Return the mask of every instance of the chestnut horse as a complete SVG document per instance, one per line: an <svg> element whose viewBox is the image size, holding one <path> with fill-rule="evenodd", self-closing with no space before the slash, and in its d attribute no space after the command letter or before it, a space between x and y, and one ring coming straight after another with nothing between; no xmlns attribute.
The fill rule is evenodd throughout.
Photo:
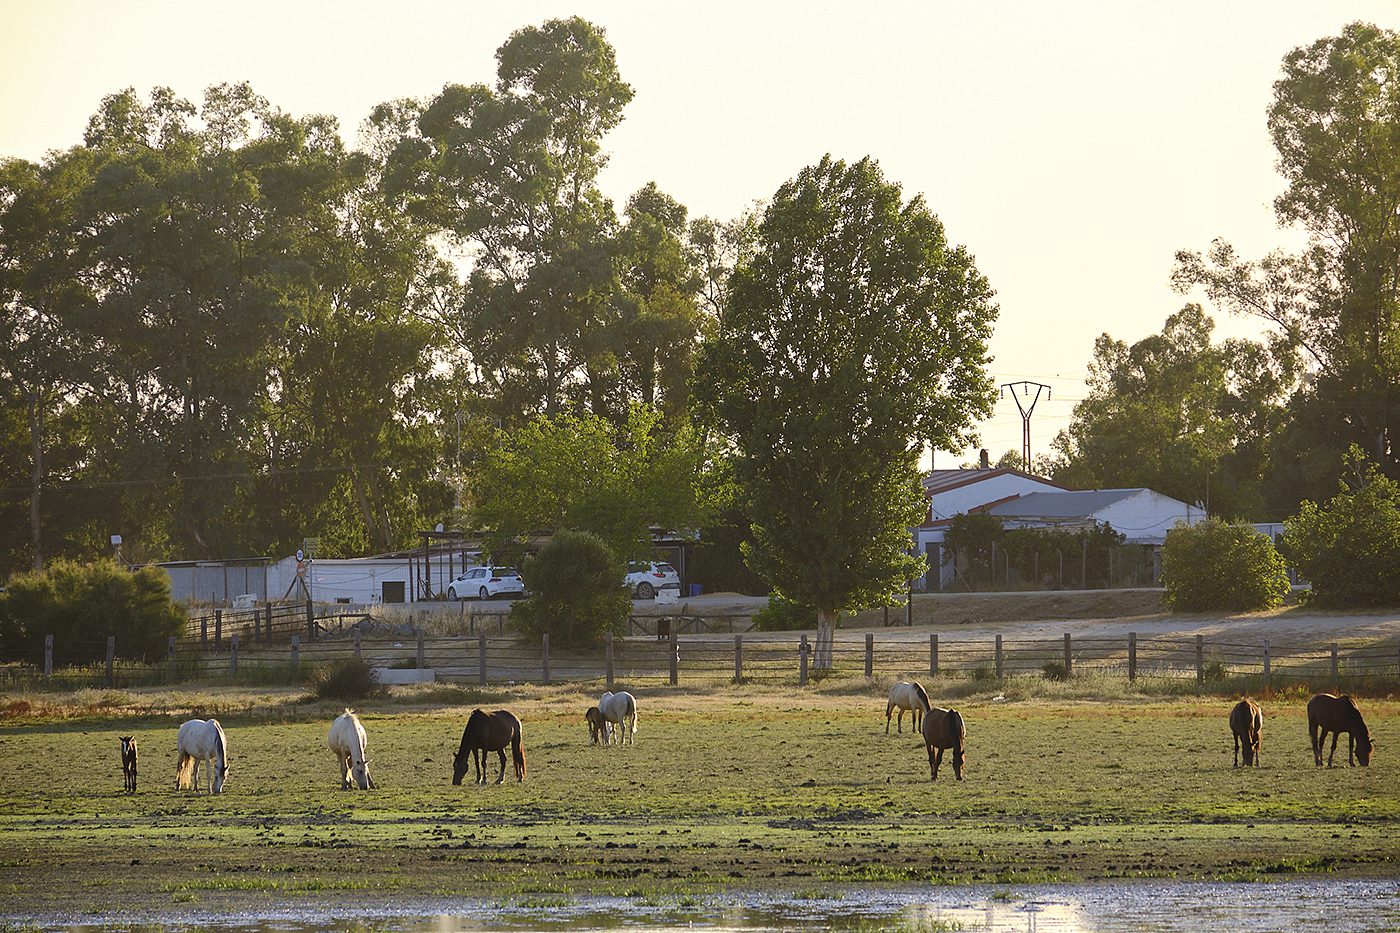
<svg viewBox="0 0 1400 933"><path fill-rule="evenodd" d="M1260 766L1260 756L1262 721L1262 712L1260 707L1250 699L1243 699L1233 707L1229 717L1229 724L1234 737L1235 751L1234 767L1238 767L1242 746L1245 767Z"/></svg>
<svg viewBox="0 0 1400 933"><path fill-rule="evenodd" d="M460 747L454 758L453 785L460 785L470 765L475 765L476 783L486 784L487 752L496 751L500 757L500 771L496 784L503 784L506 760L504 750L507 745L511 747L516 781L524 781L526 771L521 722L515 715L503 709L489 714L479 709L474 709L464 730Z"/></svg>
<svg viewBox="0 0 1400 933"><path fill-rule="evenodd" d="M1353 766L1358 762L1363 767L1368 766L1374 746L1368 730L1352 698L1345 695L1318 694L1311 698L1307 706L1310 735L1316 766L1322 766L1322 748L1328 733L1332 732L1332 742L1327 761L1328 768L1332 766L1339 733L1345 732L1349 735L1348 750L1348 762Z"/></svg>
<svg viewBox="0 0 1400 933"><path fill-rule="evenodd" d="M954 709L933 708L926 692L920 684L912 683L911 693L923 714L921 729L930 764L931 781L936 781L944 750L951 749L953 753L953 766L957 780L963 780L965 725L960 714Z"/></svg>

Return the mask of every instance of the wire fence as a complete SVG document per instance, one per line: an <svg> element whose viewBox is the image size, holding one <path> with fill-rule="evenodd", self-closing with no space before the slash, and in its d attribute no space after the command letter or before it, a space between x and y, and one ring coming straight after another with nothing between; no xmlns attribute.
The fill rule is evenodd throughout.
<svg viewBox="0 0 1400 933"><path fill-rule="evenodd" d="M333 617L313 618L314 640L303 639L303 631L290 632L285 643L270 638L265 613L256 628L222 627L216 636L169 638L163 661L152 659L150 651L125 658L115 637L56 647L50 635L40 649L24 649L0 667L0 686L110 687L202 681L259 684L298 684L312 668L354 657L363 658L387 682L422 680L483 684L624 683L629 685L755 683L805 685L815 678L862 677L883 680L946 676L998 681L1013 677L1065 679L1091 672L1132 681L1153 677L1194 680L1199 686L1229 678L1256 678L1264 688L1301 682L1333 686L1400 680L1400 642L1377 640L1321 643L1275 643L1196 637L1023 637L943 638L935 633L844 633L833 643L829 667L817 669L811 637L800 633L682 634L676 626L662 633L608 638L601 644L582 648L551 647L548 637L532 640L486 632L435 636L419 631L368 634ZM55 667L54 656L105 657L103 662Z"/></svg>

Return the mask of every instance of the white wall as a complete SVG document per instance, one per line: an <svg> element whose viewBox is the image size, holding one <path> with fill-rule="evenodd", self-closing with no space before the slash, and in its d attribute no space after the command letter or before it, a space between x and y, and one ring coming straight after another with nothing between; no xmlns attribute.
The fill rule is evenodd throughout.
<svg viewBox="0 0 1400 933"><path fill-rule="evenodd" d="M1194 525L1205 519L1206 515L1202 510L1151 490L1143 490L1136 495L1116 502L1097 513L1095 518L1112 526L1114 530L1124 535L1128 543L1159 544L1163 542L1168 532L1178 524Z"/></svg>

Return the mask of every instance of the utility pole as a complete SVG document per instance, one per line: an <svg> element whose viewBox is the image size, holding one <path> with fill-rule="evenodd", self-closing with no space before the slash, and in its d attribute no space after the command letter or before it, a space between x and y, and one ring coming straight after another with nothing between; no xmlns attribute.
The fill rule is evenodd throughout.
<svg viewBox="0 0 1400 933"><path fill-rule="evenodd" d="M1022 448L1023 470L1029 473L1031 463L1030 440L1030 420L1035 406L1043 390L1047 400L1051 398L1050 391L1051 387L1037 382L1024 381L1017 383L1009 383L1001 385L1001 396L1004 397L1009 389L1023 418L1023 443Z"/></svg>

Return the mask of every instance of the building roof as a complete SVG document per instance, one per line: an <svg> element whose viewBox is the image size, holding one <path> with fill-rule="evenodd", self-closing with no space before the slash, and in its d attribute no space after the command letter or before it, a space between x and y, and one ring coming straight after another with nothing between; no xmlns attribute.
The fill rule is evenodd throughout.
<svg viewBox="0 0 1400 933"><path fill-rule="evenodd" d="M922 481L925 495L933 495L1000 476L1017 476L1061 489L1070 488L1046 478L1009 468L997 468L983 469L966 469L933 470L923 476Z"/></svg>
<svg viewBox="0 0 1400 933"><path fill-rule="evenodd" d="M1150 491L1145 488L1030 493L1013 499L995 504L983 510L987 513L1001 517L1030 518L1052 520L1087 520L1104 509L1120 501Z"/></svg>

